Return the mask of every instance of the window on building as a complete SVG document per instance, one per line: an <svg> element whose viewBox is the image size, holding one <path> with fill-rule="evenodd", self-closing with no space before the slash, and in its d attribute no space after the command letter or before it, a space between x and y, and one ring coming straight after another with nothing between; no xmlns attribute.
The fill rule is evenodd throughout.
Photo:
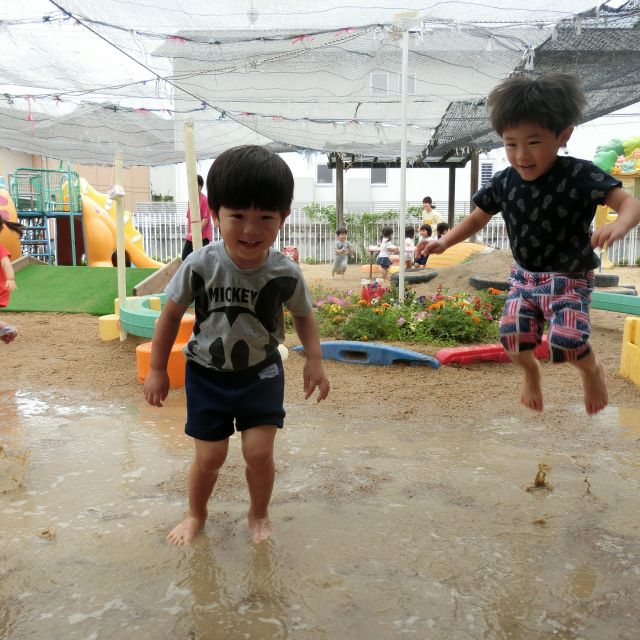
<svg viewBox="0 0 640 640"><path fill-rule="evenodd" d="M416 95L416 77L415 73L408 73L407 78L407 91L408 95ZM402 93L402 75L397 73L397 91L400 96Z"/></svg>
<svg viewBox="0 0 640 640"><path fill-rule="evenodd" d="M402 91L402 78L401 74L379 71L370 73L371 95L401 95ZM409 73L407 79L407 87L409 95L416 95L416 77L415 73Z"/></svg>
<svg viewBox="0 0 640 640"><path fill-rule="evenodd" d="M483 162L480 166L480 187L483 187L491 178L494 172L493 167L493 162Z"/></svg>
<svg viewBox="0 0 640 640"><path fill-rule="evenodd" d="M316 180L317 184L323 184L330 185L334 183L333 176L333 169L323 164L317 166Z"/></svg>
<svg viewBox="0 0 640 640"><path fill-rule="evenodd" d="M371 167L371 185L387 185L387 167Z"/></svg>
<svg viewBox="0 0 640 640"><path fill-rule="evenodd" d="M387 95L388 91L388 72L372 72L370 75L370 79L371 95Z"/></svg>

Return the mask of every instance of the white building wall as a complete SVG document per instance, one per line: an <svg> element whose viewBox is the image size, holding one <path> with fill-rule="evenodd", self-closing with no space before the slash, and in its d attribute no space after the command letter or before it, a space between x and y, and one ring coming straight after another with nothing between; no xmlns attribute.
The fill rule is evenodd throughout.
<svg viewBox="0 0 640 640"><path fill-rule="evenodd" d="M2 175L7 185L8 185L8 176L14 173L16 169L23 168L32 168L33 156L30 154L14 151L7 149L0 149L0 175Z"/></svg>

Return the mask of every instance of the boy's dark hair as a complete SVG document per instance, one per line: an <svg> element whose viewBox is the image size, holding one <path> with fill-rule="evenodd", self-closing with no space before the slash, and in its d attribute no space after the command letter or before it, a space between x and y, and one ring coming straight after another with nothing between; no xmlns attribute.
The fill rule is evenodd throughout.
<svg viewBox="0 0 640 640"><path fill-rule="evenodd" d="M581 122L587 101L579 79L574 75L562 73L554 73L534 79L522 76L512 77L502 82L489 93L487 104L491 111L491 122L494 129L500 136L505 129L525 123L536 124L558 135L566 128Z"/></svg>
<svg viewBox="0 0 640 640"><path fill-rule="evenodd" d="M423 223L420 227L419 229L421 230L425 230L428 232L428 236L431 236L432 234L432 229L431 225L427 223Z"/></svg>
<svg viewBox="0 0 640 640"><path fill-rule="evenodd" d="M198 174L197 177L197 183L200 189L203 188L204 184L204 180L202 176Z"/></svg>
<svg viewBox="0 0 640 640"><path fill-rule="evenodd" d="M348 233L346 227L340 227L336 229L336 235L345 234L347 234Z"/></svg>
<svg viewBox="0 0 640 640"><path fill-rule="evenodd" d="M413 226L406 226L405 229L405 238L413 238L415 233L415 230Z"/></svg>
<svg viewBox="0 0 640 640"><path fill-rule="evenodd" d="M294 182L290 168L280 156L257 145L244 145L225 150L214 162L208 172L207 181L208 203L211 210L217 215L221 206L233 209L245 209L251 207L265 211L279 211L282 216L288 213L293 198Z"/></svg>
<svg viewBox="0 0 640 640"><path fill-rule="evenodd" d="M427 196L423 198L423 204L427 203L432 205L433 208L435 208L434 204L433 206L432 198L429 196Z"/></svg>
<svg viewBox="0 0 640 640"><path fill-rule="evenodd" d="M17 222L12 222L5 219L0 215L0 231L2 230L3 226L7 226L7 228L16 233L20 236L22 236L23 232L26 228L25 226Z"/></svg>
<svg viewBox="0 0 640 640"><path fill-rule="evenodd" d="M393 234L393 229L390 227L383 227L381 231L381 234L382 238L388 238L392 236Z"/></svg>
<svg viewBox="0 0 640 640"><path fill-rule="evenodd" d="M439 236L440 235L445 231L449 230L450 228L449 224L445 222L441 222L437 224L436 228L436 232Z"/></svg>

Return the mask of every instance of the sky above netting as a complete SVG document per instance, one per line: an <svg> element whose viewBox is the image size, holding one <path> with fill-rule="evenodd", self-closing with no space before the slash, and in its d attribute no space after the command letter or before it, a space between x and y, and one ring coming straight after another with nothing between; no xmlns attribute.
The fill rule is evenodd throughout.
<svg viewBox="0 0 640 640"><path fill-rule="evenodd" d="M483 99L498 82L515 71L534 74L543 69L573 71L586 81L592 118L637 101L635 26L638 12L637 1L597 4L590 0L433 0L321 2L306 0L59 0L0 0L0 38L2 43L0 73L0 133L3 147L88 164L112 164L116 150L123 150L125 164L161 165L184 161L184 121L194 122L197 159L208 159L237 144L263 144L277 150L336 152L391 159L399 157L403 132L401 125L401 88L402 32L409 31L408 99L406 136L408 162L452 150L494 147L499 143L490 131ZM606 76L614 62L618 65L617 82Z"/></svg>

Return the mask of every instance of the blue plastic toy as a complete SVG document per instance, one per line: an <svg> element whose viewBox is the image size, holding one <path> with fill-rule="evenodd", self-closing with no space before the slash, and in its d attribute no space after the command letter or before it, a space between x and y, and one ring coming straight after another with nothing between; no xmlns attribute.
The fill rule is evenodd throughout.
<svg viewBox="0 0 640 640"><path fill-rule="evenodd" d="M425 365L435 369L441 365L437 359L428 355L406 349L383 344L352 341L328 341L320 343L323 358L335 360L348 363L378 365L404 364L415 365ZM293 347L293 351L304 351L304 346Z"/></svg>

